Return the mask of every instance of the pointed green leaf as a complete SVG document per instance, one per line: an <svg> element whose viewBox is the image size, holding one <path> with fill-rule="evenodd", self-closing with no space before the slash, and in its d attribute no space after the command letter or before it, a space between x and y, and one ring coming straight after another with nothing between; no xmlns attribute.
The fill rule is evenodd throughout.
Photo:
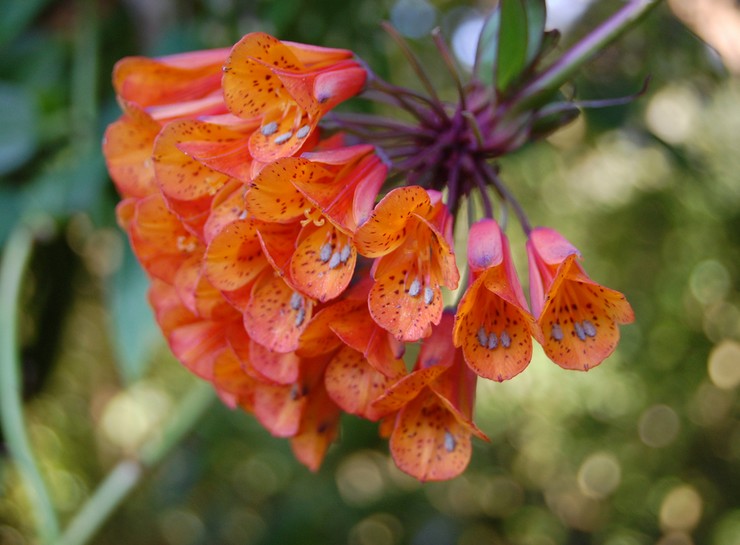
<svg viewBox="0 0 740 545"><path fill-rule="evenodd" d="M536 60L540 52L542 46L546 17L546 5L545 0L525 0L525 5L528 30L525 65L530 66Z"/></svg>
<svg viewBox="0 0 740 545"><path fill-rule="evenodd" d="M525 5L526 0L500 0L500 6L501 16L498 49L498 62L496 68L496 87L501 93L505 93L508 88L517 78L526 66L528 41L528 26Z"/></svg>
<svg viewBox="0 0 740 545"><path fill-rule="evenodd" d="M474 76L480 79L483 83L492 84L498 60L498 47L499 35L501 24L501 10L499 4L489 15L485 21L478 40L474 70Z"/></svg>

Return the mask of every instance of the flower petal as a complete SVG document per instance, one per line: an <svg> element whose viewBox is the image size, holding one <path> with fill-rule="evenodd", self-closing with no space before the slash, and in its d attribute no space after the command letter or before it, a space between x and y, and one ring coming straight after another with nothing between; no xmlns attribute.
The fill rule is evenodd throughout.
<svg viewBox="0 0 740 545"><path fill-rule="evenodd" d="M327 367L325 377L325 383L328 394L338 406L347 413L354 414L374 421L384 414L371 404L383 394L390 380L368 363L365 357L359 352L348 346L344 346L332 359Z"/></svg>
<svg viewBox="0 0 740 545"><path fill-rule="evenodd" d="M403 407L397 416L396 423L390 439L390 450L396 465L403 471L422 481L435 481L451 479L462 473L469 462L472 450L470 433L431 391L427 390L425 394L420 395Z"/></svg>
<svg viewBox="0 0 740 545"><path fill-rule="evenodd" d="M359 253L367 257L377 257L385 255L399 247L404 241L408 233L406 225L416 212L421 209L431 209L431 202L427 193L423 188L416 186L411 186L393 189L378 203L369 219L355 232L355 241Z"/></svg>
<svg viewBox="0 0 740 545"><path fill-rule="evenodd" d="M279 384L291 384L297 382L299 375L299 365L300 359L296 356L294 352L280 353L269 350L257 342L250 342L249 360L254 369L267 379Z"/></svg>
<svg viewBox="0 0 740 545"><path fill-rule="evenodd" d="M562 367L577 370L587 370L599 364L614 351L620 336L617 324L631 323L634 319L634 314L624 295L619 292L604 287L590 280L580 269L575 255L570 255L561 267L549 291L538 323L543 333L545 341L543 347L549 358Z"/></svg>
<svg viewBox="0 0 740 545"><path fill-rule="evenodd" d="M224 227L214 238L208 246L203 261L203 265L206 276L215 287L221 290L235 290L250 282L268 266L268 262L262 251L262 247L258 238L255 222L251 220L238 220Z"/></svg>
<svg viewBox="0 0 740 545"><path fill-rule="evenodd" d="M338 230L330 223L326 223L322 226L317 228L309 223L303 230L310 233L301 240L292 257L290 271L293 282L303 293L322 302L336 298L347 288L354 272L357 254L356 249L347 235Z"/></svg>
<svg viewBox="0 0 740 545"><path fill-rule="evenodd" d="M273 351L284 353L294 351L298 346L300 336L307 326L311 318L313 306L313 301L294 291L285 281L270 270L266 270L257 280L252 290L251 299L244 312L244 324L247 331L253 339Z"/></svg>

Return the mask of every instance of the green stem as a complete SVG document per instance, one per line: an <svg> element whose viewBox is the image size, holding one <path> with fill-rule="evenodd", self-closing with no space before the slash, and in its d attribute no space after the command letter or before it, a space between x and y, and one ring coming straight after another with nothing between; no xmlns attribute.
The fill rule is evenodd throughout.
<svg viewBox="0 0 740 545"><path fill-rule="evenodd" d="M215 397L213 389L209 383L198 381L190 390L165 426L160 435L144 444L134 459L129 459L119 462L89 498L71 521L56 545L83 545L91 539L137 485L148 470L161 461L188 434L214 401Z"/></svg>
<svg viewBox="0 0 740 545"><path fill-rule="evenodd" d="M555 91L562 85L587 61L615 40L623 33L639 21L659 4L662 0L631 0L624 7L582 39L550 66L536 77L513 98L513 108L517 111L522 111L533 101L544 95Z"/></svg>
<svg viewBox="0 0 740 545"><path fill-rule="evenodd" d="M44 481L30 445L24 422L18 340L18 314L23 278L29 263L33 245L33 233L27 226L20 226L9 236L0 267L0 346L0 415L9 453L16 464L23 480L26 485L36 520L37 532L42 543L55 543L59 533L59 525L48 490Z"/></svg>

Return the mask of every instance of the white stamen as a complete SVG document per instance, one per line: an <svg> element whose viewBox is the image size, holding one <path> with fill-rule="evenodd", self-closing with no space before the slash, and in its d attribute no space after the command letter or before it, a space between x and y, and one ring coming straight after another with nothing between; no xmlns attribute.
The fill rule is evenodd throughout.
<svg viewBox="0 0 740 545"><path fill-rule="evenodd" d="M339 252L334 252L331 256L329 263L329 267L330 269L334 269L340 265L341 261L341 257Z"/></svg>
<svg viewBox="0 0 740 545"><path fill-rule="evenodd" d="M490 350L495 349L498 345L498 339L495 333L492 331L489 336L488 339L487 348Z"/></svg>
<svg viewBox="0 0 740 545"><path fill-rule="evenodd" d="M306 137L309 133L310 131L310 127L309 125L305 125L301 127L297 130L296 136L297 138L302 139Z"/></svg>
<svg viewBox="0 0 740 545"><path fill-rule="evenodd" d="M593 323L588 320L584 320L583 323L583 329L585 334L590 337L595 337L597 333L597 331Z"/></svg>
<svg viewBox="0 0 740 545"><path fill-rule="evenodd" d="M561 341L564 337L563 332L559 324L558 325L557 323L552 326L551 335L552 338L557 341Z"/></svg>
<svg viewBox="0 0 740 545"><path fill-rule="evenodd" d="M348 260L351 254L351 248L349 244L346 244L342 249L340 255L340 259L342 263L346 263Z"/></svg>
<svg viewBox="0 0 740 545"><path fill-rule="evenodd" d="M453 452L456 447L456 441L454 437L450 432L446 430L444 438L444 447L447 452Z"/></svg>
<svg viewBox="0 0 740 545"><path fill-rule="evenodd" d="M511 339L507 331L503 330L500 336L501 345L502 344L504 348L509 348L511 345Z"/></svg>
<svg viewBox="0 0 740 545"><path fill-rule="evenodd" d="M243 220L247 218L248 216L248 214L246 210L244 210L238 215L238 219Z"/></svg>
<svg viewBox="0 0 740 545"><path fill-rule="evenodd" d="M291 308L294 310L298 310L302 305L303 299L302 295L297 292L293 292L291 296L290 303Z"/></svg>
<svg viewBox="0 0 740 545"><path fill-rule="evenodd" d="M331 243L326 242L320 249L320 253L319 257L322 262L326 263L331 258L332 252L332 247Z"/></svg>
<svg viewBox="0 0 740 545"><path fill-rule="evenodd" d="M275 138L275 140L274 140L276 144L282 144L286 142L292 137L293 133L292 131L288 131L284 133L283 133Z"/></svg>
<svg viewBox="0 0 740 545"><path fill-rule="evenodd" d="M485 348L487 345L488 341L488 337L483 326L482 325L478 331L477 336L480 345Z"/></svg>
<svg viewBox="0 0 740 545"><path fill-rule="evenodd" d="M586 339L586 335L583 327L579 322L575 322L574 325L575 331L577 336L581 341L585 341Z"/></svg>
<svg viewBox="0 0 740 545"><path fill-rule="evenodd" d="M276 132L277 132L278 128L278 123L273 121L273 122L268 123L261 127L261 133L265 136L270 136Z"/></svg>
<svg viewBox="0 0 740 545"><path fill-rule="evenodd" d="M432 288L428 286L425 286L424 291L424 303L427 305L431 304L434 298L434 292Z"/></svg>
<svg viewBox="0 0 740 545"><path fill-rule="evenodd" d="M306 312L304 307L300 307L297 312L297 313L295 321L295 325L296 327L300 327L303 323L305 319Z"/></svg>
<svg viewBox="0 0 740 545"><path fill-rule="evenodd" d="M418 278L415 278L411 284L408 291L409 296L414 297L416 297L421 291L421 283Z"/></svg>

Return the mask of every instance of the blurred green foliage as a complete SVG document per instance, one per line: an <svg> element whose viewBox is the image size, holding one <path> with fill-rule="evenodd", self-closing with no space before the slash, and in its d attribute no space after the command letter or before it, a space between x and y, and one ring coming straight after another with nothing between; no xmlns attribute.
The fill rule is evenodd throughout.
<svg viewBox="0 0 740 545"><path fill-rule="evenodd" d="M724 74L716 58L663 7L589 64L573 85L577 98L597 99L634 93L648 73L653 77L648 93L629 105L591 111L547 142L531 145L502 161L502 174L537 224L557 227L583 251L585 268L597 280L624 292L635 308L637 323L623 329L623 341L614 357L587 374L563 372L538 352L526 373L507 383L481 385L476 419L492 443L476 442L471 468L450 483L420 485L396 471L374 425L347 416L340 439L316 475L294 462L287 442L270 437L250 416L217 405L117 511L92 543L154 545L247 544L458 545L497 544L548 545L738 545L740 541L740 154L740 83ZM114 61L126 55L153 55L228 45L248 31L263 30L289 40L353 49L375 70L391 80L409 82L409 70L379 25L398 4L389 0L327 0L315 5L293 0L93 1L5 0L0 33L0 244L22 218L48 223L45 240L37 245L24 296L22 349L30 434L63 522L69 520L109 470L161 429L194 379L171 358L155 330L145 299L145 283L114 223L115 192L106 175L98 145L105 127L118 113L109 80ZM34 544L28 497L6 457L0 458L0 544ZM434 1L436 21L448 35L472 3ZM614 8L601 1L563 38L566 44L585 33ZM435 52L429 39L411 40L420 57L433 63ZM523 266L522 237L511 229L516 257ZM443 72L434 79L454 91Z"/></svg>

